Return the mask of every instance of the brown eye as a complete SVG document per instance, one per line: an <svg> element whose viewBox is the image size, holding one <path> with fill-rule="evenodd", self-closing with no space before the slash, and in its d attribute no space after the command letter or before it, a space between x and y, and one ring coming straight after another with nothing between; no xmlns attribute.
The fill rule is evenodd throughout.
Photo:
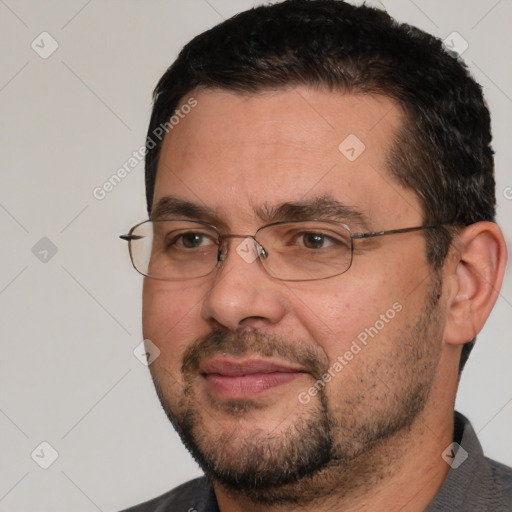
<svg viewBox="0 0 512 512"><path fill-rule="evenodd" d="M181 232L172 236L167 246L168 250L175 249L185 249L189 250L201 248L208 248L217 244L216 240L208 234L191 230L190 232Z"/></svg>
<svg viewBox="0 0 512 512"><path fill-rule="evenodd" d="M316 233L307 233L302 236L302 241L305 248L312 249L318 249L323 248L328 238L324 235Z"/></svg>
<svg viewBox="0 0 512 512"><path fill-rule="evenodd" d="M342 245L342 241L327 234L319 232L312 232L305 231L300 233L296 236L295 243L297 245L304 248L314 250L325 249L329 247L339 246Z"/></svg>
<svg viewBox="0 0 512 512"><path fill-rule="evenodd" d="M183 247L188 248L195 248L201 246L203 242L204 236L196 233L186 233L188 234L181 235L181 243Z"/></svg>

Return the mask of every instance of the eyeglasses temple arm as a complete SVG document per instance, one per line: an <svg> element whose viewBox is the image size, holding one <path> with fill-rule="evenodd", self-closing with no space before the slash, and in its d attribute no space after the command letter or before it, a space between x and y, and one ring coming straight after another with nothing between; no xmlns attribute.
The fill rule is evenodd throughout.
<svg viewBox="0 0 512 512"><path fill-rule="evenodd" d="M377 237L380 236L393 234L397 234L416 231L435 228L441 227L438 225L428 225L426 226L420 226L408 228L404 228L392 230L377 232L372 232L366 233L362 232L356 233L352 233L351 237L356 239Z"/></svg>
<svg viewBox="0 0 512 512"><path fill-rule="evenodd" d="M120 235L119 238L126 241L138 240L144 238L144 237L136 235L130 234L126 234L128 235Z"/></svg>

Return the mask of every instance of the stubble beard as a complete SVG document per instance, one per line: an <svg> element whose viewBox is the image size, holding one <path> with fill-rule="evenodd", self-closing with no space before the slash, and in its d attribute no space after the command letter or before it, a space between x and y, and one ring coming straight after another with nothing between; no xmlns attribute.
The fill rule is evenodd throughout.
<svg viewBox="0 0 512 512"><path fill-rule="evenodd" d="M235 355L256 354L263 356L280 355L309 367L313 376L318 379L329 365L324 352L316 349L297 349L295 345L254 332L246 333L215 332L194 344L186 353L182 369L185 385L181 398L172 404L152 370L156 390L165 412L185 445L208 477L232 494L268 506L311 503L335 492L340 498L363 489L392 471L390 456L382 447L407 433L426 405L435 375L440 352L439 331L436 313L442 286L440 278L436 277L428 290L424 311L414 326L405 328L384 359L358 376L358 385L334 401L322 389L307 407L298 402L294 412L275 431L256 429L236 428L237 422L228 430L213 432L206 427L213 419L200 407L195 384L198 377L196 370L199 360L221 352ZM240 418L258 409L257 402L249 401L218 402L225 414Z"/></svg>

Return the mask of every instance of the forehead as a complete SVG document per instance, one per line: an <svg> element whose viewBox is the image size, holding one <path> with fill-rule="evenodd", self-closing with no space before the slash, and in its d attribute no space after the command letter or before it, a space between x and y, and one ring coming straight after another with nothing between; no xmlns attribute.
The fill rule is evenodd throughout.
<svg viewBox="0 0 512 512"><path fill-rule="evenodd" d="M264 208L272 208L276 205L328 196L352 207L357 207L371 217L383 215L422 217L416 195L397 184L387 167L387 158L402 121L402 115L398 106L387 97L314 90L298 87L293 89L252 94L241 94L220 90L203 90L190 93L198 103L165 136L158 168L154 204L169 195L205 206L227 218L236 215L249 219Z"/></svg>

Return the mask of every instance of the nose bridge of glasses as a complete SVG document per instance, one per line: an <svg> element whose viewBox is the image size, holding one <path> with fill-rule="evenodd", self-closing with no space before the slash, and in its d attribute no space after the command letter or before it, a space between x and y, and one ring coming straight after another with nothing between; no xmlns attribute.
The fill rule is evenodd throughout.
<svg viewBox="0 0 512 512"><path fill-rule="evenodd" d="M227 240L234 239L244 239L236 248L236 252L247 262L251 262L260 256L267 257L267 253L265 249L255 237L255 235L233 234L222 234L218 236L219 244L218 261L222 262L226 259L228 248Z"/></svg>

